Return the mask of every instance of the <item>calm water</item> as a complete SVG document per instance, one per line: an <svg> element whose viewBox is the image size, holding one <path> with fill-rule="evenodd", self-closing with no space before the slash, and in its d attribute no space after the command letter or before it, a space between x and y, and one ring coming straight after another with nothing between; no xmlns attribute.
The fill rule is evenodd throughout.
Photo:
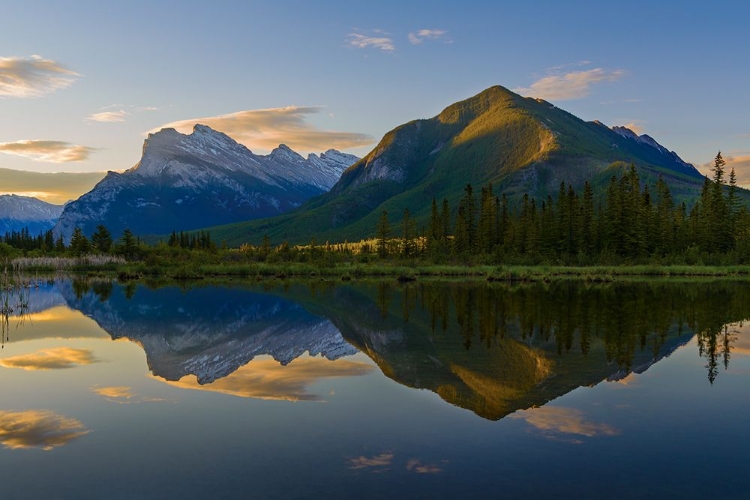
<svg viewBox="0 0 750 500"><path fill-rule="evenodd" d="M747 498L748 428L750 416L750 328L742 323L750 314L750 287L742 283L543 284L524 286L443 283L334 285L330 283L175 287L151 288L141 285L66 280L41 284L4 324L0 362L0 498L443 498Z"/></svg>

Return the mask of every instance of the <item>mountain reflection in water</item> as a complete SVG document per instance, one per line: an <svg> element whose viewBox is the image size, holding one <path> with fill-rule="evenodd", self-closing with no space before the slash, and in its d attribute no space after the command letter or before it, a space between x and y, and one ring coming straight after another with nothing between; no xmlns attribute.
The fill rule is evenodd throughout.
<svg viewBox="0 0 750 500"><path fill-rule="evenodd" d="M53 291L40 291L36 313L62 302L49 295L59 294L68 306L95 320L113 339L126 338L142 346L152 374L178 387L263 399L321 400L307 389L316 379L367 374L371 366L365 363L343 359L360 351L373 360L386 376L403 385L433 391L449 403L470 410L483 418L497 420L516 411L540 406L579 387L590 386L606 380L627 382L629 374L641 373L695 337L707 365L709 383L714 383L722 369L727 369L738 344L739 329L750 307L750 292L741 283L725 282L676 283L656 282L592 284L570 281L513 286L494 283L425 282L403 285L381 282L341 285L324 282L299 283L275 286L208 286L152 288L92 280L57 281ZM18 366L69 361L70 353L42 353L32 359L6 359L5 363ZM542 428L557 414L516 414ZM569 416L585 432L611 432Z"/></svg>

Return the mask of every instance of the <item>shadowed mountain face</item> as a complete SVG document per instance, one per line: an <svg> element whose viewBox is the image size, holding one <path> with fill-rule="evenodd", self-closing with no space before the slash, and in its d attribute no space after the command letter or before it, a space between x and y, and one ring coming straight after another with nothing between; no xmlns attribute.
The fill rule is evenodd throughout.
<svg viewBox="0 0 750 500"><path fill-rule="evenodd" d="M375 149L344 172L341 178L328 193L312 200L296 211L261 223L238 227L217 228L216 238L240 244L251 228L260 228L274 240L306 243L313 235L319 240L351 240L371 235L381 211L386 210L397 218L407 207L420 224L428 220L432 198L447 199L455 205L467 183L478 187L492 181L496 193L505 193L513 203L525 193L540 200L556 193L562 180L578 189L589 179L596 192L602 192L610 178L631 163L636 165L643 180L654 183L661 174L677 199L692 199L699 194L702 178L697 170L648 136L640 136L622 127L610 128L599 122L586 122L545 101L523 97L496 85L467 100L450 105L436 117L409 122L388 132Z"/></svg>
<svg viewBox="0 0 750 500"><path fill-rule="evenodd" d="M194 374L199 384L209 384L231 374L258 355L267 354L285 366L305 352L333 359L363 351L376 363L385 375L403 385L433 391L449 403L467 409L484 418L497 420L519 409L540 406L579 387L624 379L631 373L641 373L696 336L706 360L711 383L720 374L721 364L728 366L733 340L723 325L743 320L750 309L750 292L737 283L703 283L688 287L668 284L638 283L591 286L570 282L515 287L495 284L423 283L400 287L387 282L339 286L316 283L269 289L201 287L184 290L174 287L156 289L80 281L58 285L69 306L91 317L114 338L128 338L142 346L153 374L173 382Z"/></svg>

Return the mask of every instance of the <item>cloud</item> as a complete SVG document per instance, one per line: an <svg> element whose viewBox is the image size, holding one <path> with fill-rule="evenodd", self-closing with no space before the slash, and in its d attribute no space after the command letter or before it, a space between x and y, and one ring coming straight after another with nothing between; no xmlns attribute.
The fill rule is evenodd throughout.
<svg viewBox="0 0 750 500"><path fill-rule="evenodd" d="M109 401L121 404L152 402L164 402L164 399L158 398L141 397L137 398L137 393L134 392L133 389L127 386L108 386L106 387L92 387L91 390L95 393L103 397Z"/></svg>
<svg viewBox="0 0 750 500"><path fill-rule="evenodd" d="M750 155L738 155L736 156L723 156L726 163L725 168L725 182L729 183L729 174L732 168L734 168L738 185L746 188L750 188ZM712 176L711 167L713 167L714 162L713 161L698 165L698 170L705 175Z"/></svg>
<svg viewBox="0 0 750 500"><path fill-rule="evenodd" d="M45 173L5 169L0 168L0 177L3 181L0 185L0 194L15 194L21 196L32 196L54 204L61 204L69 200L76 199L83 194L91 190L104 176L106 172L78 173Z"/></svg>
<svg viewBox="0 0 750 500"><path fill-rule="evenodd" d="M550 75L542 78L533 83L530 87L513 89L514 91L523 95L550 100L571 100L586 97L590 92L590 87L594 84L604 82L613 82L628 74L623 70L607 71L601 68L595 68L590 70L569 72L561 75Z"/></svg>
<svg viewBox="0 0 750 500"><path fill-rule="evenodd" d="M376 467L386 467L392 464L395 455L391 452L385 452L378 455L371 457L360 456L348 460L349 468L353 470Z"/></svg>
<svg viewBox="0 0 750 500"><path fill-rule="evenodd" d="M100 387L92 388L93 392L110 400L121 402L134 398L135 394L131 388L126 386L110 386L108 387Z"/></svg>
<svg viewBox="0 0 750 500"><path fill-rule="evenodd" d="M545 407L536 408L529 410L519 411L511 415L510 418L524 420L529 424L538 429L546 433L553 433L570 434L591 437L602 435L610 436L619 434L618 430L606 424L586 421L581 411L576 409L562 407L544 406Z"/></svg>
<svg viewBox="0 0 750 500"><path fill-rule="evenodd" d="M333 361L315 357L306 357L298 358L286 366L281 365L271 358L263 358L255 359L230 375L206 385L201 385L195 376L190 375L169 384L180 388L215 392L249 398L272 400L301 401L322 401L320 396L309 393L309 387L322 379L361 376L373 370L370 364L340 359Z"/></svg>
<svg viewBox="0 0 750 500"><path fill-rule="evenodd" d="M49 411L41 410L29 410L20 412L12 411L0 411L0 442L5 447L11 449L28 449L39 448L48 451L61 446L88 433L89 432L80 421L62 416Z"/></svg>
<svg viewBox="0 0 750 500"><path fill-rule="evenodd" d="M123 110L116 111L106 111L92 114L87 117L88 120L100 122L124 122L126 117L131 114Z"/></svg>
<svg viewBox="0 0 750 500"><path fill-rule="evenodd" d="M412 32L408 34L408 39L413 45L417 45L422 44L426 40L436 40L442 38L447 34L447 30L429 29L421 29L416 32Z"/></svg>
<svg viewBox="0 0 750 500"><path fill-rule="evenodd" d="M184 133L191 132L195 124L199 123L225 133L249 148L269 151L283 143L297 151L318 152L332 148L345 149L366 146L373 142L370 136L358 133L321 130L307 122L307 117L320 112L321 107L308 107L288 106L290 107L240 111L234 113L210 117L196 118L172 122L149 131L153 133L163 128L173 128Z"/></svg>
<svg viewBox="0 0 750 500"><path fill-rule="evenodd" d="M29 354L21 355L0 359L0 366L8 368L18 368L30 371L44 370L67 369L82 365L87 365L98 361L91 351L84 349L76 349L64 347L45 350L39 351Z"/></svg>
<svg viewBox="0 0 750 500"><path fill-rule="evenodd" d="M87 160L95 148L79 145L75 145L68 142L45 140L23 140L15 142L0 143L0 152L4 153L29 158L38 161L54 163L81 162Z"/></svg>
<svg viewBox="0 0 750 500"><path fill-rule="evenodd" d="M13 57L9 58L0 58L0 96L27 98L39 97L70 86L80 75L51 60L45 59L37 55L26 58Z"/></svg>
<svg viewBox="0 0 750 500"><path fill-rule="evenodd" d="M442 468L432 464L423 464L420 460L416 459L411 459L407 462L406 469L413 472L421 474L433 474L442 472Z"/></svg>
<svg viewBox="0 0 750 500"><path fill-rule="evenodd" d="M638 135L640 135L644 133L644 127L636 122L631 122L624 125L623 124L624 127L629 129Z"/></svg>
<svg viewBox="0 0 750 500"><path fill-rule="evenodd" d="M347 41L349 45L360 49L373 48L391 53L396 51L394 42L392 38L385 36L368 36L358 33L351 33L347 35ZM381 33L378 29L375 33Z"/></svg>

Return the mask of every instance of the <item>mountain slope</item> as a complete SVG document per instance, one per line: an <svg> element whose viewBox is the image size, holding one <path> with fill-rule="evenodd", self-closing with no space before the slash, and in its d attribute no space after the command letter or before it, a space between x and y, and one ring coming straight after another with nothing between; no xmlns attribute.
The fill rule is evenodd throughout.
<svg viewBox="0 0 750 500"><path fill-rule="evenodd" d="M69 239L75 227L81 227L85 234L91 234L97 225L104 223L116 236L129 227L135 234L150 234L167 233L173 230L189 230L214 225L276 215L295 208L311 197L327 191L338 179L342 172L358 158L332 150L318 156L313 154L306 159L282 144L267 156L256 155L224 134L197 124L192 134L184 135L172 129L164 129L148 137L144 143L142 158L138 164L121 174L112 171L88 193L67 205L54 231Z"/></svg>
<svg viewBox="0 0 750 500"><path fill-rule="evenodd" d="M47 203L36 198L13 195L0 195L0 233L11 231L19 231L27 227L32 236L50 229L55 225L63 210L63 206Z"/></svg>
<svg viewBox="0 0 750 500"><path fill-rule="evenodd" d="M434 118L412 121L387 133L375 149L345 172L329 193L310 201L294 212L277 218L215 229L215 236L237 245L251 233L257 239L266 233L275 241L306 242L312 237L335 240L356 239L370 235L382 210L387 209L395 222L408 207L419 223L426 221L433 196L439 199L446 197L454 204L461 197L464 186L469 183L477 187L491 181L499 192L504 192L514 201L526 192L538 198L556 192L561 181L580 187L587 178L601 188L623 164L635 163L646 180L654 180L663 174L677 199L692 197L699 191L702 176L696 169L646 136L640 137L625 129L611 129L598 122L585 122L543 100L525 98L498 86L450 106Z"/></svg>

